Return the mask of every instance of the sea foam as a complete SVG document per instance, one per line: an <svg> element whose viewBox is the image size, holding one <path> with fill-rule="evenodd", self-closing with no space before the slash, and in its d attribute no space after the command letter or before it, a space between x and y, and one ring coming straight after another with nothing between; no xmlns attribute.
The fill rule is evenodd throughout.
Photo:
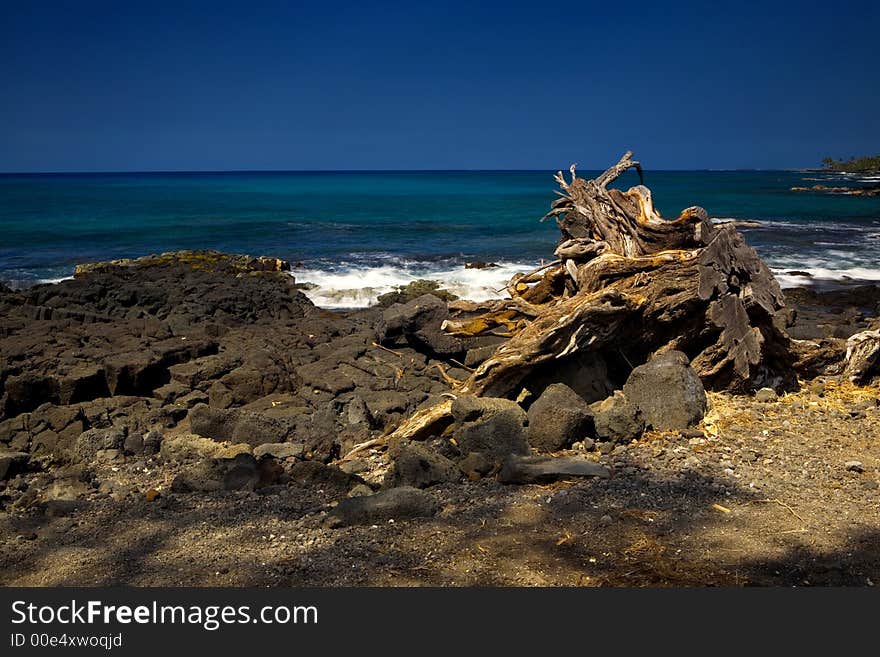
<svg viewBox="0 0 880 657"><path fill-rule="evenodd" d="M342 267L332 270L298 268L293 273L298 283L309 283L316 287L302 290L317 306L327 308L354 308L370 306L376 303L379 296L402 286L421 279L441 282L441 287L463 299L481 301L506 296L505 285L515 273L530 271L541 263L530 263L498 262L498 266L481 269L469 269L462 265L451 265L440 267L416 263L404 264Z"/></svg>

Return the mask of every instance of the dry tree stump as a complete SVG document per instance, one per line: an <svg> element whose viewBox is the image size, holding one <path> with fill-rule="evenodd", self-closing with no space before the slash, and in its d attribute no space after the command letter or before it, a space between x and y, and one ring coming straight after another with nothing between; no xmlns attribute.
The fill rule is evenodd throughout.
<svg viewBox="0 0 880 657"><path fill-rule="evenodd" d="M510 296L476 319L445 322L444 331L460 335L479 335L502 325L515 334L456 388L455 393L500 397L517 397L524 379L534 370L575 357L584 359L622 356L631 368L647 361L654 355L674 348L685 353L707 389L746 392L764 386L789 389L797 386L788 336L774 324L773 315L785 305L782 293L770 270L732 225L714 226L703 207L687 207L676 219L664 219L654 207L651 191L641 184L624 191L607 186L632 167L642 176L641 166L628 151L620 161L593 180L578 178L573 164L568 181L560 171L555 177L561 189L546 218L555 218L561 234L555 262L529 274L515 276L507 287ZM408 433L406 421L396 432ZM420 431L425 431L424 417L419 417Z"/></svg>

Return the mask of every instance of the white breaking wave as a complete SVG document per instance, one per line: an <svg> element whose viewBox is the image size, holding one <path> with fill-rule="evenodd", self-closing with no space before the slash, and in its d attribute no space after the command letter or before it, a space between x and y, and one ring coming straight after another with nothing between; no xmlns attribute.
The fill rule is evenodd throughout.
<svg viewBox="0 0 880 657"><path fill-rule="evenodd" d="M535 268L540 263L522 263L500 262L499 266L482 269L466 269L463 265L441 268L414 265L410 266L381 265L370 267L354 267L331 271L316 269L297 269L292 272L298 283L309 283L317 287L302 290L317 306L325 308L359 308L375 304L379 296L417 280L433 280L441 283L441 287L463 299L481 301L506 296L505 285L516 272L527 272Z"/></svg>
<svg viewBox="0 0 880 657"><path fill-rule="evenodd" d="M814 284L825 285L847 281L868 282L880 282L880 270L863 267L854 267L835 269L824 267L798 267L797 269L789 268L781 269L773 268L774 275L782 288L792 287L809 286ZM789 273L793 271L802 272L810 276Z"/></svg>

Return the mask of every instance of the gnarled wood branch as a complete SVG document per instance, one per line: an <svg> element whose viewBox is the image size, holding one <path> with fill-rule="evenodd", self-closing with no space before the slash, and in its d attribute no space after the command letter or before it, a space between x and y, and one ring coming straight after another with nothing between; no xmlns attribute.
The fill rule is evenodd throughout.
<svg viewBox="0 0 880 657"><path fill-rule="evenodd" d="M555 177L562 190L545 217L555 217L562 236L556 254L562 262L538 273L514 277L507 288L512 298L468 323L446 323L446 330L461 335L474 335L499 325L517 329L514 335L457 387L457 393L484 396L514 396L527 375L539 365L579 355L626 353L632 367L646 361L654 354L674 348L685 352L707 388L746 391L758 386L791 387L797 384L788 337L773 323L773 314L784 306L783 295L771 272L734 226L713 226L705 209L690 206L672 220L663 219L654 207L651 191L641 184L624 191L607 187L626 171L635 167L643 183L641 165L627 152L620 161L593 180L578 178L573 164L568 181L560 171Z"/></svg>

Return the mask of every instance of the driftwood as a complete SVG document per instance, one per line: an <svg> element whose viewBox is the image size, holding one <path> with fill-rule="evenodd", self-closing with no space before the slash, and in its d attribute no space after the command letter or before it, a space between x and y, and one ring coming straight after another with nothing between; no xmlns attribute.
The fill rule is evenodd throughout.
<svg viewBox="0 0 880 657"><path fill-rule="evenodd" d="M560 260L531 273L514 277L506 287L511 299L502 300L474 320L446 322L444 329L455 335L475 335L502 330L513 336L456 388L456 393L511 398L519 393L522 382L535 368L570 358L621 354L630 367L646 362L654 355L674 348L686 353L706 388L745 392L763 386L790 388L797 385L788 337L773 323L773 315L784 306L783 295L772 273L733 225L714 227L703 207L689 207L673 220L663 219L654 207L651 191L641 184L624 191L607 187L630 167L643 173L628 151L621 160L594 180L578 178L573 165L569 181L560 172L555 177L562 190L544 219L554 217L562 235L555 253Z"/></svg>

